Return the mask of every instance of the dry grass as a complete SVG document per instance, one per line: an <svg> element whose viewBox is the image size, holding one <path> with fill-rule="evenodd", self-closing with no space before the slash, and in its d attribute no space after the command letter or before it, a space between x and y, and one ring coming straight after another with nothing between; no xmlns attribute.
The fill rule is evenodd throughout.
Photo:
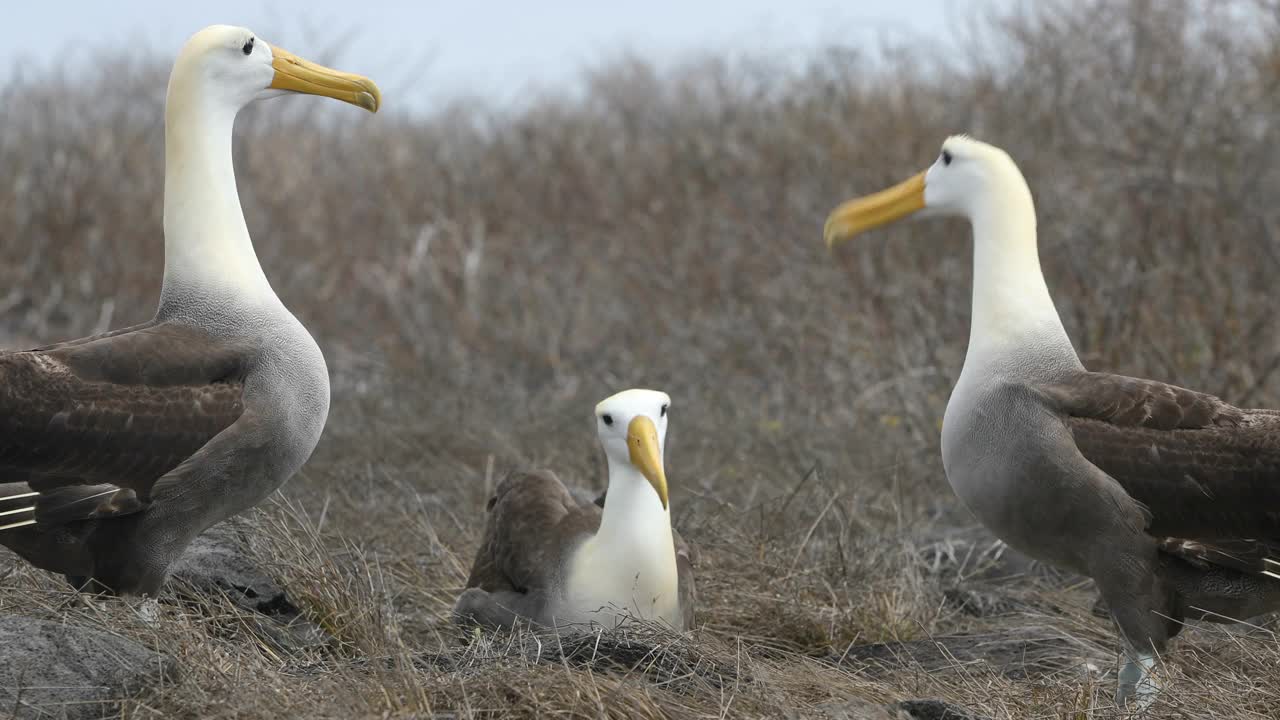
<svg viewBox="0 0 1280 720"><path fill-rule="evenodd" d="M465 104L426 116L329 113L310 101L277 101L244 113L236 153L243 203L267 276L325 349L334 375L334 403L322 445L279 502L257 514L263 560L333 644L285 654L242 611L223 599L163 603L150 623L125 604L75 605L58 581L20 567L0 586L0 612L60 616L135 637L178 658L185 672L178 684L124 705L126 717L801 717L839 699L941 696L997 718L1104 717L1115 677L1064 671L1009 677L960 658L942 670L919 657L872 663L846 656L855 644L928 639L963 632L1001 638L1044 627L1066 640L1043 651L1115 659L1110 624L1090 614L1090 587L1023 580L1006 589L1013 604L999 617L978 617L950 602L958 582L921 556L921 537L968 519L947 487L939 460L938 425L967 343L970 246L959 223L929 223L889 230L831 256L821 246L820 224L834 203L901 178L930 162L945 135L964 130L1006 147L1022 165L1039 203L1042 260L1066 326L1088 366L1173 380L1248 405L1280 406L1280 325L1273 320L1280 252L1279 8L1270 2L1096 1L1031 5L976 24L964 57L937 57L904 46L877 59L857 48L830 48L799 69L763 58L698 59L666 74L625 59L586 74L581 97L544 97L511 114ZM688 638L655 637L645 628L567 648L530 636L465 638L445 622L481 531L483 500L496 474L523 463L547 466L584 486L599 487L603 468L588 418L595 401L627 385L663 388L675 398L668 459L677 525L700 549L700 628ZM13 345L75 336L148 318L160 283L163 61L118 62L98 77L16 77L0 94L0 328ZM1272 632L1206 627L1186 631L1171 662L1165 717L1271 718L1280 702L1280 649Z"/></svg>

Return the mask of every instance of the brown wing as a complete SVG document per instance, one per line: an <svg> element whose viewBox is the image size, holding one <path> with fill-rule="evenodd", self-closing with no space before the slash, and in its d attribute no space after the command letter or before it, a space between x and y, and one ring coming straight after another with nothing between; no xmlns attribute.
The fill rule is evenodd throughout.
<svg viewBox="0 0 1280 720"><path fill-rule="evenodd" d="M72 581L77 588L91 578L96 587L122 593L154 593L164 578L169 565L197 533L260 502L285 480L273 467L277 460L269 417L257 411L252 397L240 417L152 485L153 502L138 508L147 510L123 517L101 510L92 514L80 509L80 521L50 528L43 520L32 527L24 526L0 534L0 542L40 568L80 578ZM55 489L54 494L70 490L93 491L96 486L69 486ZM132 490L116 490L117 497L130 497ZM37 508L37 517L46 510L41 503Z"/></svg>
<svg viewBox="0 0 1280 720"><path fill-rule="evenodd" d="M488 515L483 538L466 585L490 592L509 591L524 593L551 589L556 582L564 553L576 536L596 532L602 512L596 504L577 500L554 474L548 471L518 471L510 474L498 483L494 496L488 502Z"/></svg>
<svg viewBox="0 0 1280 720"><path fill-rule="evenodd" d="M1038 386L1038 390L1066 415L1096 420L1119 426L1142 427L1160 430L1199 429L1219 426L1230 427L1242 423L1245 412L1213 396L1160 382L1104 373L1082 372L1066 381Z"/></svg>
<svg viewBox="0 0 1280 720"><path fill-rule="evenodd" d="M1266 410L1241 410L1212 396L1157 382L1099 373L1081 373L1068 381L1037 388L1064 417L1083 456L1120 483L1129 495L1145 505L1153 515L1149 530L1153 535L1204 540L1238 540L1244 538L1280 538L1280 414Z"/></svg>
<svg viewBox="0 0 1280 720"><path fill-rule="evenodd" d="M243 410L244 353L189 327L150 323L137 327L33 351L0 353L0 477L6 495L0 496L0 513L28 503L42 506L41 516L52 522L133 512L146 503L155 481L180 464L239 417ZM39 497L13 499L15 483L24 483Z"/></svg>
<svg viewBox="0 0 1280 720"><path fill-rule="evenodd" d="M695 622L696 592L694 581L693 570L697 564L698 556L696 549L685 541L678 531L672 528L676 554L679 598L684 630L692 630Z"/></svg>

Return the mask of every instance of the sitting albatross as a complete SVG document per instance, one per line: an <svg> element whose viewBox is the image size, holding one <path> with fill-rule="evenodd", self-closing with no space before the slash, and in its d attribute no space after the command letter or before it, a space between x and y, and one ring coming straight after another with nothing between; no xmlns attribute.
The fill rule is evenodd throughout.
<svg viewBox="0 0 1280 720"><path fill-rule="evenodd" d="M237 112L251 101L292 92L327 96L376 112L381 93L369 79L318 66L262 41L247 29L214 25L193 35L179 53L170 77L165 110L164 278L157 314L144 324L29 351L0 353L0 541L40 568L65 574L76 587L125 593L155 593L171 565L195 536L214 523L249 508L272 493L308 459L323 429L329 406L328 373L322 353L308 332L278 299L259 266L241 210L232 163L232 126Z"/></svg>
<svg viewBox="0 0 1280 720"><path fill-rule="evenodd" d="M598 437L605 451L609 482L602 504L575 497L555 475L547 471L517 472L502 479L488 503L488 521L471 573L453 611L457 620L510 629L520 618L545 627L571 632L588 623L612 628L628 616L656 621L682 631L693 625L694 593L691 551L671 526L663 453L670 398L663 392L633 389L613 395L596 405Z"/></svg>
<svg viewBox="0 0 1280 720"><path fill-rule="evenodd" d="M828 246L911 214L967 217L975 235L971 333L964 365L945 412L941 441L945 473L960 500L986 525L1010 545L1044 561L1093 577L1119 629L1125 649L1116 702L1146 708L1158 692L1152 666L1185 619L1245 618L1280 608L1280 412L1236 408L1212 396L1159 382L1089 371L1082 366L1057 314L1040 269L1032 195L1019 169L1005 151L960 135L946 140L937 161L927 170L890 189L840 205L826 221L825 235Z"/></svg>

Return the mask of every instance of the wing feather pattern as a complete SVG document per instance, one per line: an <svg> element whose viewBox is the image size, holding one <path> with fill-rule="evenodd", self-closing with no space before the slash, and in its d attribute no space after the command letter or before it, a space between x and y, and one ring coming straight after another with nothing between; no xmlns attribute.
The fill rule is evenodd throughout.
<svg viewBox="0 0 1280 720"><path fill-rule="evenodd" d="M1066 381L1036 388L1063 416L1083 456L1114 479L1152 514L1148 532L1161 539L1161 550L1194 563L1206 563L1258 574L1279 572L1276 551L1280 546L1280 412L1237 408L1213 396L1160 382L1102 373L1083 372Z"/></svg>
<svg viewBox="0 0 1280 720"><path fill-rule="evenodd" d="M555 474L548 471L517 471L506 476L499 482L487 504L488 514L482 542L466 585L488 591L511 590L522 592L551 589L556 582L562 554L575 536L593 532L599 528L600 510L593 504L576 499Z"/></svg>
<svg viewBox="0 0 1280 720"><path fill-rule="evenodd" d="M243 413L243 354L190 327L150 323L124 330L31 351L0 353L0 494L0 513L30 507L37 523L55 525L76 520L128 514L147 506L154 482L182 463ZM38 495L23 498L28 490Z"/></svg>

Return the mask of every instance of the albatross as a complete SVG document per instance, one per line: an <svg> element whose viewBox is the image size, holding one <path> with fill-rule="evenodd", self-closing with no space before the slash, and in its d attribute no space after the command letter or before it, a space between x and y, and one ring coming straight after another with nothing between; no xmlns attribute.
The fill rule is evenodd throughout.
<svg viewBox="0 0 1280 720"><path fill-rule="evenodd" d="M968 219L975 239L971 329L966 358L944 414L941 447L946 477L959 498L976 517L1011 546L1044 561L1092 577L1120 632L1124 652L1115 696L1118 704L1145 709L1158 694L1154 663L1188 618L1218 621L1255 616L1280 606L1280 411L1237 408L1211 395L1156 381L1090 371L1082 365L1056 311L1040 268L1033 197L1017 165L1003 150L964 136L947 138L934 165L894 187L838 206L826 221L825 238L829 246L908 216L950 216Z"/></svg>
<svg viewBox="0 0 1280 720"><path fill-rule="evenodd" d="M329 410L329 381L324 357L310 334L274 293L257 260L240 205L232 162L232 130L237 111L254 100L293 93L327 96L376 112L382 100L377 86L367 78L322 67L265 42L248 29L214 25L193 35L181 50L171 72L165 106L164 277L155 318L143 324L33 350L0 353L0 542L40 568L65 575L76 588L132 594L154 594L181 551L204 529L263 500L299 469L317 444Z"/></svg>
<svg viewBox="0 0 1280 720"><path fill-rule="evenodd" d="M693 627L694 599L691 550L672 528L663 456L670 398L666 393L632 388L609 397L596 406L597 433L606 457L608 484L605 495L594 502L573 493L549 471L517 471L501 480L487 506L488 517L482 541L464 590L453 611L458 621L509 629L521 620L562 632L577 632L592 626L615 627L630 617L654 621L680 631Z"/></svg>

